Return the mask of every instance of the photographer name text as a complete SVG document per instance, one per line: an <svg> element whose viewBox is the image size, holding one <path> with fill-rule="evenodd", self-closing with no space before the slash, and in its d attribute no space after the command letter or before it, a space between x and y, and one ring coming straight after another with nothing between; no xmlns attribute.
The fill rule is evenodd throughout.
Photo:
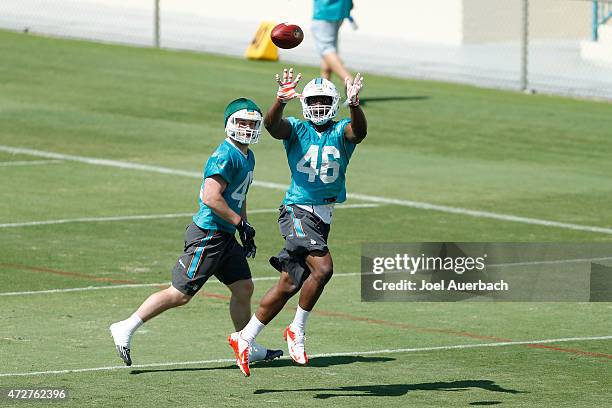
<svg viewBox="0 0 612 408"><path fill-rule="evenodd" d="M503 280L496 282L485 282L480 280L475 282L459 282L452 280L441 280L437 282L432 282L425 280L402 280L395 282L385 282L382 280L374 280L372 283L374 291L412 291L416 292L421 291L484 291L490 292L495 291L509 291L509 284Z"/></svg>

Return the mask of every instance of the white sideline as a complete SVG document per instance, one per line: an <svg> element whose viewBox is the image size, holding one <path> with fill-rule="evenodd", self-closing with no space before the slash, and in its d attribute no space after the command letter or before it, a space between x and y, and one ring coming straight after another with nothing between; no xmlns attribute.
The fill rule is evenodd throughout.
<svg viewBox="0 0 612 408"><path fill-rule="evenodd" d="M193 216L193 212L189 213L178 213L164 214L142 215L120 216L98 217L91 217L38 221L0 224L0 228L10 228L34 226L61 224L83 222L100 222L121 221L144 220L167 219L189 217ZM337 209L373 208L381 206L379 204L367 203L360 204L341 204L335 207ZM249 210L247 214L274 213L279 212L277 207L273 209L261 209Z"/></svg>
<svg viewBox="0 0 612 408"><path fill-rule="evenodd" d="M19 166L34 165L38 165L53 164L62 163L62 161L60 160L34 160L32 161L16 161L0 162L0 167Z"/></svg>
<svg viewBox="0 0 612 408"><path fill-rule="evenodd" d="M531 344L539 344L580 341L610 340L612 336L598 336L596 337L580 337L523 341L496 342L490 343L468 344L432 347L412 348L387 349L347 352L313 354L310 358L325 357L357 356L381 354L412 353L417 352L438 351L476 348L509 346ZM59 370L29 372L13 373L0 373L0 377L36 376L41 375L49 375L64 374L127 369L189 365L200 365L220 363L234 363L235 359L227 358L222 359L217 359L194 361L172 362L144 364L131 365L131 367L121 366L111 366L87 368Z"/></svg>
<svg viewBox="0 0 612 408"><path fill-rule="evenodd" d="M612 234L612 228L574 224L491 212L474 210L415 201L390 198L361 194L348 193L347 197L353 199L375 203L396 205L419 209L471 216L479 218L486 218L526 224L560 228L573 230L608 234ZM202 177L201 172L196 172L174 169L158 166L105 159L63 154L38 150L0 145L0 151L15 154L20 154L46 158L79 162L89 164L136 170L198 178ZM288 186L277 183L255 180L252 185L277 190L286 190Z"/></svg>
<svg viewBox="0 0 612 408"><path fill-rule="evenodd" d="M172 282L162 282L160 283L143 283L110 285L100 286L94 286L74 288L69 288L53 289L34 291L8 292L0 292L0 296L16 296L27 295L44 294L59 293L72 292L89 291L111 289L136 288L145 287L155 287L159 286L170 285ZM278 280L278 276L267 276L265 277L255 277L251 279L254 281L274 281ZM351 273L334 273L334 277L360 276L362 274L358 272ZM206 283L221 283L219 280L210 280Z"/></svg>

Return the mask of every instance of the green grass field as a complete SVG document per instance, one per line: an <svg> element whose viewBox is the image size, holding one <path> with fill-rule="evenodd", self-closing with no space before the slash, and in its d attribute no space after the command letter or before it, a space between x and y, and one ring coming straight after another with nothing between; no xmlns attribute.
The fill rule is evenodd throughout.
<svg viewBox="0 0 612 408"><path fill-rule="evenodd" d="M226 289L213 279L188 306L168 312L146 324L134 337L132 356L137 367L121 369L108 330L109 323L127 317L156 287L124 287L120 285L169 282L189 216L142 220L96 221L0 228L0 293L101 286L107 289L0 296L0 388L67 387L72 397L60 406L254 406L404 406L601 407L612 399L612 341L608 339L483 347L462 347L485 343L612 336L611 303L361 303L359 275L361 242L451 241L611 242L612 234L516 222L383 203L376 207L337 209L330 241L336 272L309 321L307 347L313 357L309 366L295 367L287 359L256 366L247 380L229 360L232 356L225 340L231 330ZM17 162L50 160L42 156L12 153L8 147L149 165L196 173L223 137L222 112L228 101L239 96L251 97L265 109L277 91L273 77L284 65L209 55L122 47L37 37L0 31L0 224L80 218L194 213L200 180L188 174L166 174L76 161L70 158L35 164ZM594 227L612 228L612 108L610 104L511 93L442 83L394 79L365 73L364 108L369 121L369 136L351 159L347 191L371 196L428 203ZM249 209L262 211L249 217L257 229L258 257L250 262L256 281L255 304L278 275L265 261L282 246L273 211L283 198L283 191L254 185L249 194ZM265 134L256 147L256 180L287 184L290 177L282 144ZM296 305L294 299L257 340L270 347L286 348L280 336ZM318 74L314 67L298 67L307 80ZM287 112L300 117L299 103L291 103ZM372 203L366 200L349 199L348 204Z"/></svg>

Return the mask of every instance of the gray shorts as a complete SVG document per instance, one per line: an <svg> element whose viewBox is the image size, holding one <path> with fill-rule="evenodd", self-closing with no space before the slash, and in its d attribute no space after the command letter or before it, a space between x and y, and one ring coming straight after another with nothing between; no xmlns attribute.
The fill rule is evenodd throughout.
<svg viewBox="0 0 612 408"><path fill-rule="evenodd" d="M329 53L338 53L338 32L344 20L335 21L321 20L312 20L311 28L317 49L322 57L323 56Z"/></svg>
<svg viewBox="0 0 612 408"><path fill-rule="evenodd" d="M325 223L317 216L305 210L294 205L283 206L279 207L280 213L278 221L281 234L285 240L285 245L277 257L272 257L269 261L272 266L280 272L287 272L297 286L300 288L304 281L309 276L310 271L306 264L305 260L308 255L313 252L327 253L329 250L327 246L327 241L330 230L330 225Z"/></svg>
<svg viewBox="0 0 612 408"><path fill-rule="evenodd" d="M240 280L251 278L251 272L245 257L243 249L232 234L222 231L205 230L192 223L186 228L185 237L184 252L179 258L173 270L172 284L176 289L185 294L191 296L195 295L209 278L213 275L224 284L228 285Z"/></svg>

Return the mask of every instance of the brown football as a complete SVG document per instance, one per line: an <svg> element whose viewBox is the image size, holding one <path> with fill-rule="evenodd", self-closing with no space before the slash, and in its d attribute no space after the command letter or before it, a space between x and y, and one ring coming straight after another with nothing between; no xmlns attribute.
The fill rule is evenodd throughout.
<svg viewBox="0 0 612 408"><path fill-rule="evenodd" d="M304 37L304 34L301 28L298 25L282 23L274 27L271 33L271 39L274 44L280 48L286 49L290 49L295 47L299 45L302 41Z"/></svg>

